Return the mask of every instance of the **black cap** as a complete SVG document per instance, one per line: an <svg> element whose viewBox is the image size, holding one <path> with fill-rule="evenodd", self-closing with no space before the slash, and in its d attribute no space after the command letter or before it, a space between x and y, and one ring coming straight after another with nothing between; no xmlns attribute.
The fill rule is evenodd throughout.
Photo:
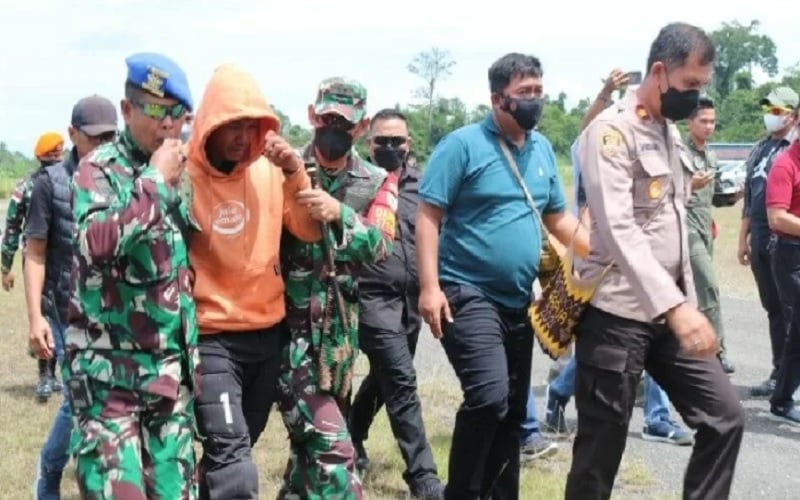
<svg viewBox="0 0 800 500"><path fill-rule="evenodd" d="M116 109L110 100L98 95L93 95L82 99L75 104L72 111L71 125L82 132L90 136L97 136L105 133L117 131L117 114Z"/></svg>

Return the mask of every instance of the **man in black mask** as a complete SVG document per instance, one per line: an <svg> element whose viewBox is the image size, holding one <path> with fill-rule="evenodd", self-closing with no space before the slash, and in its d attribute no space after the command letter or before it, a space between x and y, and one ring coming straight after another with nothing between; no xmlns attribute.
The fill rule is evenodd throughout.
<svg viewBox="0 0 800 500"><path fill-rule="evenodd" d="M577 219L566 211L566 202L552 146L544 136L533 129L541 116L544 91L542 65L537 57L512 52L497 60L487 71L492 109L480 123L468 125L450 133L437 145L428 162L419 190L420 202L415 228L420 285L420 315L441 342L463 390L463 401L456 415L450 452L448 482L445 495L446 499L492 498L496 500L515 500L519 498L520 441L530 384L533 335L527 314L540 264L542 235L545 228L562 243L575 237L575 252L584 256L589 245L585 230L576 231Z"/></svg>
<svg viewBox="0 0 800 500"><path fill-rule="evenodd" d="M365 267L359 278L360 317L359 326L359 345L370 361L370 371L360 386L350 411L350 429L357 456L356 465L361 472L366 471L369 461L363 446L374 417L384 402L392 430L406 465L405 480L414 499L441 499L443 494L430 446L426 437L413 360L421 325L418 309L419 288L416 265L416 250L414 230L418 199L418 182L422 174L407 161L411 144L406 116L394 109L383 109L372 118L370 129L370 155L374 163L388 172L388 178L395 178L398 185L397 227L393 252L386 260Z"/></svg>
<svg viewBox="0 0 800 500"><path fill-rule="evenodd" d="M355 453L347 426L348 405L355 361L358 351L358 294L357 279L364 265L380 261L392 254L396 224L397 188L385 171L354 155L352 143L367 130L370 121L366 116L366 89L356 81L331 77L320 84L315 103L309 107L309 119L314 129L314 138L302 155L318 165L315 187L298 193L297 200L309 209L311 217L323 223L321 242L306 243L283 232L281 269L286 281L286 325L290 338L284 353L279 386L281 411L291 440L290 457L279 498L335 498L359 500L364 496L355 469Z"/></svg>
<svg viewBox="0 0 800 500"><path fill-rule="evenodd" d="M592 277L606 271L578 325L575 358L577 362L575 393L578 421L572 464L566 487L565 499L609 499L625 446L638 383L644 369L664 390L689 427L696 430L694 450L686 470L683 499L728 499L743 433L744 413L737 393L716 356L720 348L713 328L706 316L698 310L690 261L686 207L692 177L683 174L691 157L674 122L689 117L698 104L699 91L710 82L715 56L715 45L701 29L684 23L673 23L663 27L650 47L646 77L639 88L597 116L579 138L579 158L591 220L591 254L579 264L582 277Z"/></svg>

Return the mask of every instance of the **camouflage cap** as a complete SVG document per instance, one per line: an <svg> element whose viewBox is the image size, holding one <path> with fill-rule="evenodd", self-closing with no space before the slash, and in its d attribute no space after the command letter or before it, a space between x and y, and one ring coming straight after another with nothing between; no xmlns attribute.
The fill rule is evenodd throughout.
<svg viewBox="0 0 800 500"><path fill-rule="evenodd" d="M365 87L356 81L334 76L325 80L320 83L315 104L315 111L318 116L327 113L336 113L353 123L357 123L363 119L366 113L366 101L367 93Z"/></svg>

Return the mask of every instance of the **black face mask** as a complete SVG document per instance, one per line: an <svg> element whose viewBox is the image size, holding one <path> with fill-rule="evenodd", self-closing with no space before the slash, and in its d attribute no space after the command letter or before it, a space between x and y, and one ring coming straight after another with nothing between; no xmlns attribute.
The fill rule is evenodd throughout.
<svg viewBox="0 0 800 500"><path fill-rule="evenodd" d="M314 145L318 152L326 159L330 161L335 161L346 155L351 149L353 140L352 136L346 131L339 128L325 126L315 130Z"/></svg>
<svg viewBox="0 0 800 500"><path fill-rule="evenodd" d="M678 121L688 118L693 111L697 108L699 99L699 90L693 90L679 91L673 87L669 87L666 92L661 93L661 113L664 117L673 121Z"/></svg>
<svg viewBox="0 0 800 500"><path fill-rule="evenodd" d="M375 148L373 155L373 159L377 165L390 172L394 171L403 165L407 154L405 150L388 146L380 146Z"/></svg>
<svg viewBox="0 0 800 500"><path fill-rule="evenodd" d="M508 112L514 119L519 126L524 130L532 130L540 121L543 110L543 103L542 99L538 98L521 99L519 98L505 97L503 104L501 109ZM512 103L517 104L512 110Z"/></svg>

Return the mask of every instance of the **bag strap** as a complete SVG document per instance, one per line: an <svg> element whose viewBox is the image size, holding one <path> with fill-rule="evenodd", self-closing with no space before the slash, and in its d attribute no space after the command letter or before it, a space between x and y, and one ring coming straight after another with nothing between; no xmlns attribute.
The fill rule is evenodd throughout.
<svg viewBox="0 0 800 500"><path fill-rule="evenodd" d="M498 135L498 141L506 159L524 194L527 202L530 207L532 212L540 227L543 240L548 240L548 233L539 212L519 169L516 161L510 151L504 139ZM566 251L571 254L574 253L574 240L581 225L579 222L576 226Z"/></svg>
<svg viewBox="0 0 800 500"><path fill-rule="evenodd" d="M543 221L515 160L504 139L499 134L497 137L501 149L514 175L522 189L527 202L540 226L544 239L547 233ZM647 228L664 207L667 194L666 191L662 195L658 205L641 227L642 231ZM574 241L578 231L581 226L580 221L580 215L589 207L583 207L579 212L579 222L576 226L566 252L571 260L574 253ZM600 278L615 264L611 262L602 270ZM673 189L677 189L673 179Z"/></svg>
<svg viewBox="0 0 800 500"><path fill-rule="evenodd" d="M530 207L542 230L542 231L546 231L540 214L524 180L518 167L518 166L505 141L499 134L497 137L502 151L512 171L523 191L527 202Z"/></svg>

